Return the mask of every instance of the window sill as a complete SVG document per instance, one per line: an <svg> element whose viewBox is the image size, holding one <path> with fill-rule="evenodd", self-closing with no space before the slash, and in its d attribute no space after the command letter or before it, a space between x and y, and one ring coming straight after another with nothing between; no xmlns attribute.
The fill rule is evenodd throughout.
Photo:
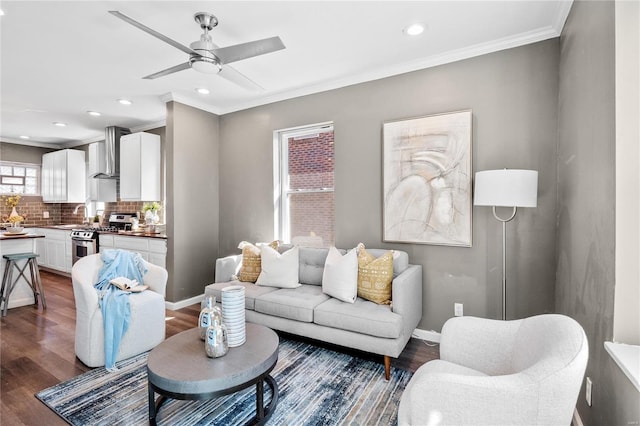
<svg viewBox="0 0 640 426"><path fill-rule="evenodd" d="M603 342L606 350L639 392L640 392L640 346L636 345L629 345L621 343L607 342Z"/></svg>

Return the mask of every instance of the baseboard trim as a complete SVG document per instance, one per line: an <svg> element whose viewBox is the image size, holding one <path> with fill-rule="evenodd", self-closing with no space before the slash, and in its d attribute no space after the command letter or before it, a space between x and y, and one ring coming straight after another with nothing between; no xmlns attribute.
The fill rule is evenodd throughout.
<svg viewBox="0 0 640 426"><path fill-rule="evenodd" d="M431 330L429 331L416 328L412 334L412 337L427 341L439 343L440 342L441 334L435 331Z"/></svg>
<svg viewBox="0 0 640 426"><path fill-rule="evenodd" d="M574 409L573 417L572 422L572 426L584 426L584 425L578 412L577 409Z"/></svg>
<svg viewBox="0 0 640 426"><path fill-rule="evenodd" d="M202 295L195 296L188 299L181 300L177 302L171 302L165 301L165 305L166 309L171 310L177 310L192 305L196 303L200 303L204 298L204 294L200 294Z"/></svg>

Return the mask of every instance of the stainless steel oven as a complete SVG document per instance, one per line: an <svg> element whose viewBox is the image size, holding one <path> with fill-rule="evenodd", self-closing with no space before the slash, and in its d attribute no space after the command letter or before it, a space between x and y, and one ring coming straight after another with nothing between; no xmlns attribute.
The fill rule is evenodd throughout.
<svg viewBox="0 0 640 426"><path fill-rule="evenodd" d="M74 264L81 258L93 254L98 253L98 234L95 230L83 229L73 230L71 234L72 246L72 264Z"/></svg>

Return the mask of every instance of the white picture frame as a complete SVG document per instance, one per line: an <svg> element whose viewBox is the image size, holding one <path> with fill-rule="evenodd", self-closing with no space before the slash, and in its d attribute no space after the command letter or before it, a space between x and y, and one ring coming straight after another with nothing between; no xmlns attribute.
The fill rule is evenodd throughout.
<svg viewBox="0 0 640 426"><path fill-rule="evenodd" d="M392 242L472 247L472 110L459 111L393 121L383 122L383 241Z"/></svg>

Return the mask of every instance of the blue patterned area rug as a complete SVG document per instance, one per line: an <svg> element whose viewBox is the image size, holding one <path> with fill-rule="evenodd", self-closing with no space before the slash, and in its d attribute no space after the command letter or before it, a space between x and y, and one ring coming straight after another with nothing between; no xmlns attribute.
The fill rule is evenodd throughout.
<svg viewBox="0 0 640 426"><path fill-rule="evenodd" d="M390 382L384 379L384 367L379 363L281 337L278 362L271 374L279 385L279 403L266 425L396 425L397 411L401 395L413 373L393 368ZM120 371L108 374L103 368L95 369L35 394L39 399L71 425L148 425L148 404L146 362L148 353L117 363ZM239 392L212 400L201 401L167 400L160 409L157 419L158 425L228 425L243 424L255 415L255 385ZM265 386L265 405L271 398L269 387Z"/></svg>

